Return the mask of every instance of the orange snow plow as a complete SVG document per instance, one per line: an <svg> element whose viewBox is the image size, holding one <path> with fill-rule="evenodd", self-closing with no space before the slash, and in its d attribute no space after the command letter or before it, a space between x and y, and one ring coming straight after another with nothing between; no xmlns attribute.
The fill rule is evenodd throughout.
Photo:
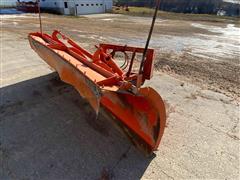
<svg viewBox="0 0 240 180"><path fill-rule="evenodd" d="M154 49L148 49L146 55L146 59L141 73L132 73L136 55L144 52L143 48L105 44L100 44L97 48L96 52L92 54L78 45L72 40L63 35L58 31L54 31L52 35L41 33L29 33L29 39L31 47L37 52L39 56L58 72L61 80L75 87L82 97L86 98L95 111L98 113L100 107L112 114L117 123L131 139L134 144L148 154L157 149L164 131L166 118L165 107L162 99L156 91L149 87L145 87L141 88L145 80L149 80L152 76L152 72ZM114 55L117 52L122 52L126 55L124 65L120 68L117 64ZM132 55L131 59L125 54L130 52Z"/></svg>
<svg viewBox="0 0 240 180"><path fill-rule="evenodd" d="M75 87L79 94L86 99L98 115L100 108L104 110L130 139L133 143L147 155L151 155L153 151L157 149L163 135L166 121L166 112L163 100L157 92L150 87L141 87L145 81L151 79L153 72L153 66L154 50L148 48L157 14L160 4L160 0L156 0L156 7L145 48L132 47L128 46L123 46L108 44L101 44L95 47L98 49L92 54L80 46L72 40L56 30L50 35L43 33L41 20L40 5L38 5L39 11L40 32L30 33L28 38L31 46L38 54L42 59L58 72L61 80ZM124 62L120 67L118 64L118 57L115 57L118 52L123 53L125 58ZM136 60L139 56L143 57L140 63ZM133 69L140 64L140 67L137 72ZM128 57L131 53L131 58Z"/></svg>

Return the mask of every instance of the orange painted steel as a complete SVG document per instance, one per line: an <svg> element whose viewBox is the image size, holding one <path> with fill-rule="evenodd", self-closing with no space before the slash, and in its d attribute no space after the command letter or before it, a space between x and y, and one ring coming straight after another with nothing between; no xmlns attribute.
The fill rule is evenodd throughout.
<svg viewBox="0 0 240 180"><path fill-rule="evenodd" d="M148 48L142 74L132 72L132 68L135 62L135 55L144 53L144 49L136 47L114 45L110 44L100 44L97 48L96 52L92 54L58 31L55 31L50 35L38 32L29 34L29 41L32 48L37 52L39 56L58 72L61 80L74 86L81 96L87 99L97 114L101 108L105 112L111 114L114 121L127 135L136 146L143 150L147 154L151 154L158 146L163 135L166 121L166 113L164 103L159 94L153 89L149 87L141 88L145 81L151 79L152 75L154 50ZM123 69L117 65L117 61L114 57L115 52L122 52L126 55L132 53L130 64L127 57Z"/></svg>

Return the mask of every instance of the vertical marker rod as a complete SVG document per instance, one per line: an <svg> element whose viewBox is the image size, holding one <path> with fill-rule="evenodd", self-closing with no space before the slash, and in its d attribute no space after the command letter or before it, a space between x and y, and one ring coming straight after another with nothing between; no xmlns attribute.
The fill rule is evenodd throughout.
<svg viewBox="0 0 240 180"><path fill-rule="evenodd" d="M145 47L143 54L141 63L139 71L139 74L142 74L145 60L147 51L148 49L149 43L151 39L152 34L155 23L155 22L157 15L158 10L160 6L160 0L156 0L156 4L155 11L153 17L152 22L148 36Z"/></svg>
<svg viewBox="0 0 240 180"><path fill-rule="evenodd" d="M40 29L41 35L43 33L42 26L41 14L40 5L40 0L38 0L38 7L39 19Z"/></svg>

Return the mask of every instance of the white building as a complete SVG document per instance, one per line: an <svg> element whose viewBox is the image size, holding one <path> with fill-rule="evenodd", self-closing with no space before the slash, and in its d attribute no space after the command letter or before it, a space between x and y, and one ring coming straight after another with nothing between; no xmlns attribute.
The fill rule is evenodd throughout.
<svg viewBox="0 0 240 180"><path fill-rule="evenodd" d="M0 0L0 7L12 7L16 6L16 1L18 0Z"/></svg>
<svg viewBox="0 0 240 180"><path fill-rule="evenodd" d="M76 15L89 14L100 13L104 13L108 11L112 10L112 6L113 4L112 0L41 0L41 8L46 10L62 14L69 15Z"/></svg>

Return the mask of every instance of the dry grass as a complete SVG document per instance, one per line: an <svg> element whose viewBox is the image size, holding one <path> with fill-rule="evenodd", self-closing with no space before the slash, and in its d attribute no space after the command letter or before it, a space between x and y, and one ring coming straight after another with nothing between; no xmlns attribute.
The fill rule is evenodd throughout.
<svg viewBox="0 0 240 180"><path fill-rule="evenodd" d="M220 22L233 21L236 23L240 24L239 19L238 17L221 16L205 14L190 14L178 13L162 11L159 11L158 14L161 18L171 19L186 20L205 21L216 22ZM135 16L152 16L154 12L154 10L153 8L141 7L129 7L129 11L125 11L125 10L121 8L119 10L117 7L113 7L113 9L112 13L123 14Z"/></svg>

